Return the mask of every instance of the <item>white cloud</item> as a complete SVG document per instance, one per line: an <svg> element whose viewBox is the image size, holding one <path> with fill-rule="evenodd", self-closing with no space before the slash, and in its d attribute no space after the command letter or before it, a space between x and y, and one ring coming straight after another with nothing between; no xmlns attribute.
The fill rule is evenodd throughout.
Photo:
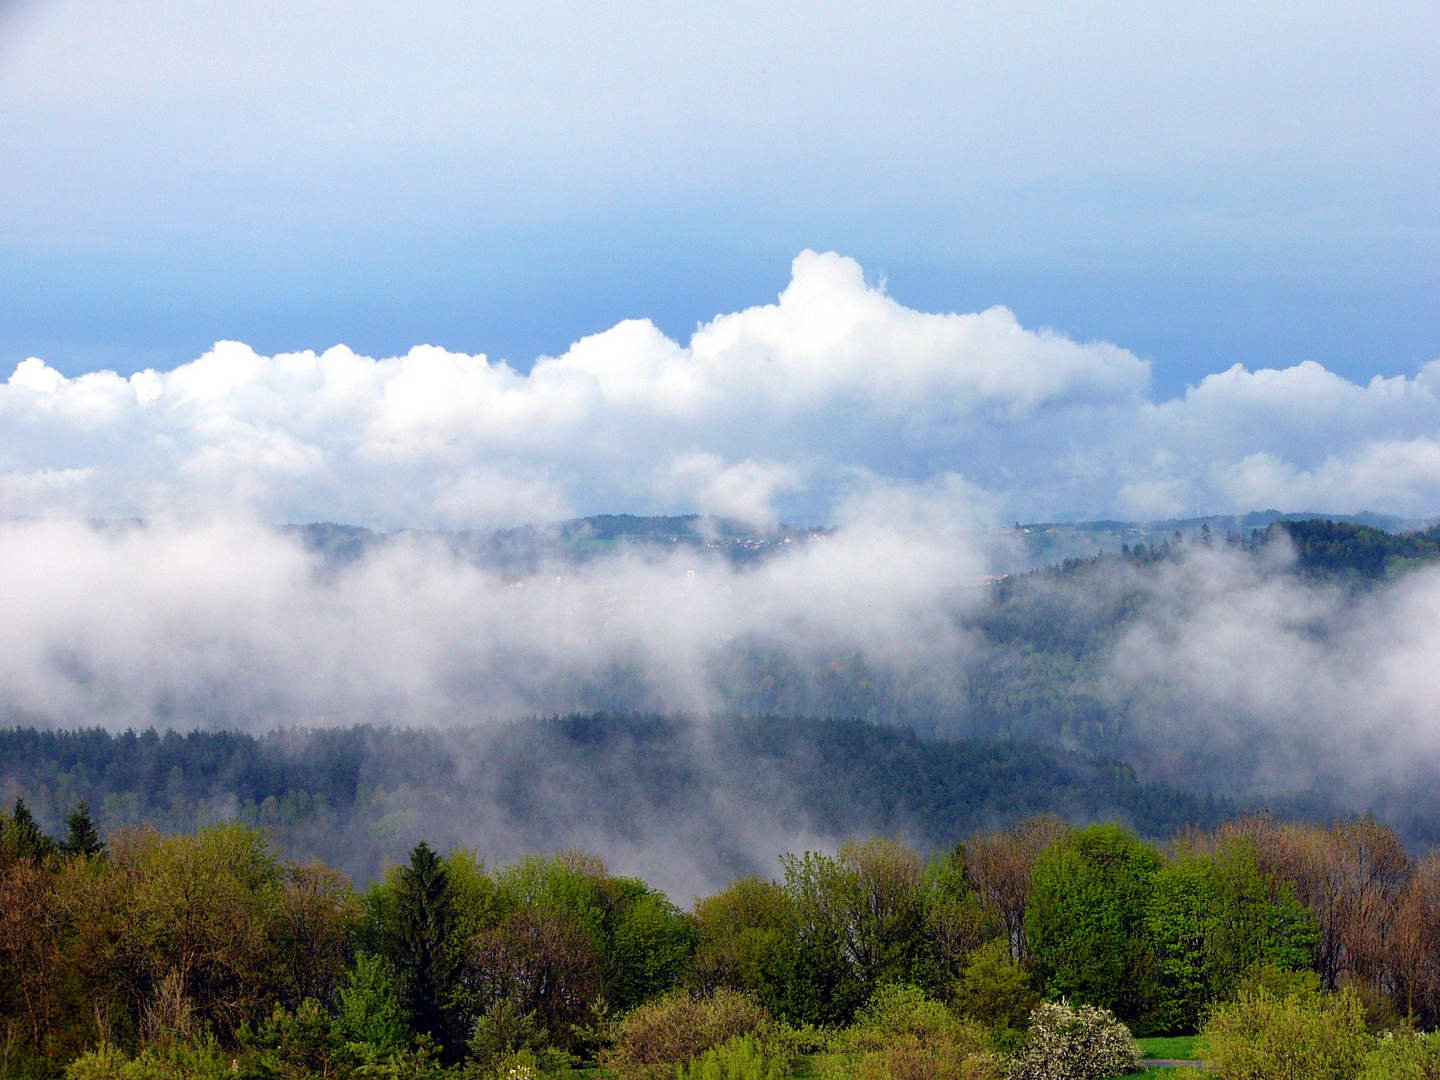
<svg viewBox="0 0 1440 1080"><path fill-rule="evenodd" d="M1268 507L1440 513L1440 360L1415 374L1356 385L1312 362L1281 370L1234 368L1208 377L1176 400L1150 402L1148 364L1121 348L1025 328L1003 307L975 314L928 314L906 308L866 281L859 264L842 256L805 251L795 260L792 281L774 303L716 317L682 346L644 319L623 322L521 372L501 362L422 345L388 360L362 357L343 347L265 357L240 343L222 342L191 364L124 377L105 371L69 378L31 357L0 388L1 511L126 516L240 510L271 519L332 519L379 525L477 527L588 512L698 510L752 518L827 519L857 483L959 474L989 495L989 507L1005 517L1142 515ZM21 483L16 477L66 476L66 481Z"/></svg>
<svg viewBox="0 0 1440 1080"><path fill-rule="evenodd" d="M726 643L739 638L815 663L859 654L895 673L955 672L969 640L951 616L967 599L943 588L975 580L985 569L984 556L965 527L964 491L950 481L927 485L891 485L848 506L846 530L783 550L759 565L741 571L706 549L678 548L657 558L618 555L512 582L462 560L431 535L402 535L350 565L322 575L294 538L235 519L94 526L72 521L0 522L0 606L11 614L0 628L0 712L111 726L165 722L259 725L356 721L443 722L600 706L705 710L724 704L715 665Z"/></svg>

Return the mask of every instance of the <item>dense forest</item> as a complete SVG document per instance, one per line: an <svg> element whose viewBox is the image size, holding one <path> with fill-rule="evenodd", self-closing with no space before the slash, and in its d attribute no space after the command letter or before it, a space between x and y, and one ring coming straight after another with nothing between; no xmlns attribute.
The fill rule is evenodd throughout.
<svg viewBox="0 0 1440 1080"><path fill-rule="evenodd" d="M85 800L105 828L151 824L168 831L186 831L231 819L265 827L292 858L322 858L363 882L400 858L422 835L442 844L465 843L492 858L563 846L587 828L613 840L703 851L697 889L756 871L775 854L748 845L756 831L836 839L876 831L903 836L926 850L949 846L969 831L1047 812L1078 821L1117 818L1156 838L1186 823L1212 824L1234 810L1233 804L1162 784L1141 784L1126 765L1026 741L924 739L908 729L853 721L728 717L701 718L590 715L517 722L462 730L355 728L273 732L259 737L237 732L136 732L0 730L0 794L24 798L43 827L57 832L75 801Z"/></svg>
<svg viewBox="0 0 1440 1080"><path fill-rule="evenodd" d="M1384 1080L1430 1076L1440 1064L1440 1036L1420 1035L1440 1021L1440 854L1413 861L1391 831L1367 819L1314 827L1257 815L1181 831L1159 846L1114 823L1076 828L1055 817L1033 817L928 854L880 837L782 857L770 874L739 878L681 911L665 894L579 850L488 865L462 847L440 854L423 842L362 891L322 863L279 859L264 831L236 822L170 836L145 827L102 830L79 804L58 839L45 833L21 800L0 818L0 1075L78 1080L249 1077L535 1078L575 1074L683 1080L800 1075L862 1080L1091 1080L1138 1070L1143 1052L1200 1053L1224 1080L1275 1077Z"/></svg>

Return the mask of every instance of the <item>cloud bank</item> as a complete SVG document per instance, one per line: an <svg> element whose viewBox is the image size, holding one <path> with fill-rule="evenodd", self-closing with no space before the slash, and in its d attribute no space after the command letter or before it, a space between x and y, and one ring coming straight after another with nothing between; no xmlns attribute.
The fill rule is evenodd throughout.
<svg viewBox="0 0 1440 1080"><path fill-rule="evenodd" d="M578 566L561 562L518 580L463 560L433 534L403 535L339 569L306 552L298 539L266 527L239 523L93 525L65 520L0 523L0 604L0 715L20 721L73 725L271 728L352 723L451 724L543 713L595 710L704 712L731 707L755 657L783 656L787 666L822 671L828 663L867 663L943 697L969 641L953 614L976 599L986 553L956 508L966 506L963 488L955 480L919 487L880 489L845 505L841 531L809 540L743 572L704 548L616 555ZM818 699L792 711L826 711Z"/></svg>
<svg viewBox="0 0 1440 1080"><path fill-rule="evenodd" d="M1117 346L1024 327L1004 307L971 314L928 314L899 305L846 257L806 251L794 261L792 281L774 303L715 317L682 346L644 319L625 321L521 372L503 362L422 345L391 359L364 358L343 347L266 357L231 341L174 370L63 376L36 357L23 361L0 389L0 512L13 516L153 517L242 511L265 520L336 520L382 526L487 527L598 512L713 512L758 520L828 521L850 495L884 481L920 482L956 473L987 494L989 510L1004 519L1236 511L1269 507L1440 513L1440 360L1415 374L1356 385L1311 362L1282 370L1231 368L1165 402L1151 400L1148 362Z"/></svg>

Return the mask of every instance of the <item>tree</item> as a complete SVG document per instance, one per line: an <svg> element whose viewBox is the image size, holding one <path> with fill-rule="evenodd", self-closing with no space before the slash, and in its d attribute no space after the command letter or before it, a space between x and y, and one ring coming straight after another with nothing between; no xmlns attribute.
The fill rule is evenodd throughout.
<svg viewBox="0 0 1440 1080"><path fill-rule="evenodd" d="M99 835L99 831L90 814L87 804L81 799L66 819L68 834L66 841L60 846L67 855L89 858L102 853L105 846Z"/></svg>
<svg viewBox="0 0 1440 1080"><path fill-rule="evenodd" d="M841 977L827 987L837 1019L849 1019L847 1014L883 982L909 981L924 952L924 919L919 890L924 868L918 854L889 839L875 838L863 843L849 842L833 857L811 852L783 857L787 887L796 913L801 962L819 972L833 972Z"/></svg>
<svg viewBox="0 0 1440 1080"><path fill-rule="evenodd" d="M925 947L925 970L916 972L916 982L943 996L961 972L971 954L978 948L1003 934L1003 927L997 915L984 904L966 872L966 852L962 844L952 850L931 856L920 885L919 899L923 912Z"/></svg>
<svg viewBox="0 0 1440 1080"><path fill-rule="evenodd" d="M328 1007L334 1005L352 949L360 913L350 884L342 875L319 862L287 867L272 933L285 979L282 996L293 1005L312 997Z"/></svg>
<svg viewBox="0 0 1440 1080"><path fill-rule="evenodd" d="M625 1010L672 989L692 967L697 937L693 925L664 895L648 890L631 899L616 915L611 949L613 973L607 981L607 996L615 1008Z"/></svg>
<svg viewBox="0 0 1440 1080"><path fill-rule="evenodd" d="M274 1008L281 978L273 936L283 873L264 832L231 822L191 835L162 836L150 830L112 837L112 855L104 869L119 885L115 900L120 917L113 927L114 941L109 962L123 981L145 1036L170 1036L173 1025L187 1026L193 1020L227 1038L244 1022L258 1020Z"/></svg>
<svg viewBox="0 0 1440 1080"><path fill-rule="evenodd" d="M1036 859L1053 843L1072 831L1071 826L1061 819L1049 816L1037 816L1020 822L1003 832L979 833L970 837L965 844L965 871L983 901L999 918L1009 940L1012 958L1019 963L1026 959L1025 918L1030 896L1032 867Z"/></svg>
<svg viewBox="0 0 1440 1080"><path fill-rule="evenodd" d="M1407 884L1399 902L1393 931L1388 944L1389 959L1387 965L1395 981L1398 1003L1407 1015L1414 1017L1427 1027L1433 1027L1440 1019L1440 851L1432 851L1419 864Z"/></svg>
<svg viewBox="0 0 1440 1080"><path fill-rule="evenodd" d="M1396 914L1400 896L1411 870L1411 859L1393 831L1370 819L1338 823L1329 829L1298 823L1281 824L1262 814L1222 827L1219 837L1246 836L1252 838L1262 870L1290 884L1297 899L1317 917L1320 934L1315 963L1327 989L1340 985L1342 975L1361 978L1377 987L1384 983L1386 944Z"/></svg>
<svg viewBox="0 0 1440 1080"><path fill-rule="evenodd" d="M496 929L476 934L462 978L472 1000L486 1015L504 1000L509 1002L518 1016L532 1015L555 1040L567 1041L574 1027L584 1020L600 989L600 974L590 935L574 919L541 909L526 908L511 913Z"/></svg>
<svg viewBox="0 0 1440 1080"><path fill-rule="evenodd" d="M1008 941L998 938L973 952L954 988L952 1003L958 1013L971 1018L993 1029L1022 1030L1038 999L1028 973L1011 958Z"/></svg>
<svg viewBox="0 0 1440 1080"><path fill-rule="evenodd" d="M456 983L456 967L449 943L454 919L448 875L444 863L424 841L412 850L409 865L401 868L395 881L392 923L389 929L389 954L404 983L406 1008L416 1029L435 1038L443 1046L449 1048L454 1042L448 1006Z"/></svg>
<svg viewBox="0 0 1440 1080"><path fill-rule="evenodd" d="M1109 1009L1128 1020L1144 1014L1153 991L1153 966L1144 925L1149 890L1161 863L1157 852L1124 827L1113 825L1094 825L1059 840L1036 860L1025 928L1032 967L1048 999L1068 998Z"/></svg>
<svg viewBox="0 0 1440 1080"><path fill-rule="evenodd" d="M1146 933L1155 948L1158 988L1154 1014L1148 1023L1156 1030L1167 1032L1193 1031L1209 1003L1230 997L1244 974L1260 966L1290 970L1308 967L1313 961L1319 931L1313 917L1297 902L1289 886L1262 873L1253 842L1244 837L1232 837L1209 856L1185 847L1153 877L1145 918Z"/></svg>
<svg viewBox="0 0 1440 1080"><path fill-rule="evenodd" d="M7 843L15 858L38 861L53 853L56 849L55 842L40 829L23 798L17 796L9 821L4 830Z"/></svg>
<svg viewBox="0 0 1440 1080"><path fill-rule="evenodd" d="M736 878L724 891L695 901L693 916L698 936L694 972L696 987L706 994L722 989L748 992L777 1014L790 1019L786 1004L797 921L791 897L781 885L755 877Z"/></svg>
<svg viewBox="0 0 1440 1080"><path fill-rule="evenodd" d="M346 984L339 992L339 1006L337 1025L348 1041L365 1045L381 1055L396 1050L411 1040L411 1031L402 1001L399 981L389 963L381 957L361 952L348 970Z"/></svg>

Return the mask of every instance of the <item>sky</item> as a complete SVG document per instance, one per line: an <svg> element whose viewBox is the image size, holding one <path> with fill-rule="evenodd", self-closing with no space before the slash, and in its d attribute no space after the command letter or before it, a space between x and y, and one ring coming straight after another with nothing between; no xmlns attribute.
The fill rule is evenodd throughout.
<svg viewBox="0 0 1440 1080"><path fill-rule="evenodd" d="M0 379L0 504L9 515L180 516L239 506L268 520L335 519L382 526L478 527L605 511L704 511L821 522L876 485L955 488L1001 521L1276 509L1440 515L1440 139L1440 12L1431 4L1032 4L178 3L14 2L0 10Z"/></svg>

